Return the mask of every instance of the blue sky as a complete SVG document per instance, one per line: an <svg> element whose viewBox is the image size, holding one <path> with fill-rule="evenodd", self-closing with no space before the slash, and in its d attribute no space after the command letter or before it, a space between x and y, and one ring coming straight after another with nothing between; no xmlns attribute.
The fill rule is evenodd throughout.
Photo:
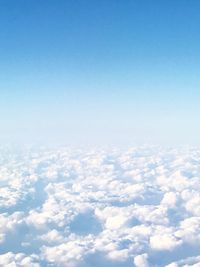
<svg viewBox="0 0 200 267"><path fill-rule="evenodd" d="M76 145L83 144L123 144L128 145L145 143L164 144L199 144L200 127L198 123L200 112L199 102L200 92L199 88L200 36L199 32L200 18L199 14L200 2L182 0L172 1L136 1L132 0L122 1L117 0L101 1L92 0L80 1L50 0L46 1L32 0L0 0L0 137L3 142L22 142L63 143Z"/></svg>

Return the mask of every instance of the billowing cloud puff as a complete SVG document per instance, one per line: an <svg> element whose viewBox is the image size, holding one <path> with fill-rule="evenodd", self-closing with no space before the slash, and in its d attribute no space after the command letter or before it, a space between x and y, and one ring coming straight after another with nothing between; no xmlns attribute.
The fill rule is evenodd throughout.
<svg viewBox="0 0 200 267"><path fill-rule="evenodd" d="M155 235L151 237L150 238L150 245L152 249L157 250L172 250L178 246L180 246L182 242L181 241L176 239L173 235L169 234L158 234L160 235Z"/></svg>
<svg viewBox="0 0 200 267"><path fill-rule="evenodd" d="M141 255L137 255L134 259L134 263L136 267L149 267L149 265L147 259L148 258L147 254L143 254Z"/></svg>
<svg viewBox="0 0 200 267"><path fill-rule="evenodd" d="M9 267L16 266L25 267L29 266L30 267L38 267L41 265L38 263L39 259L38 256L34 255L27 256L22 253L19 253L15 254L11 252L10 252L0 255L0 266Z"/></svg>

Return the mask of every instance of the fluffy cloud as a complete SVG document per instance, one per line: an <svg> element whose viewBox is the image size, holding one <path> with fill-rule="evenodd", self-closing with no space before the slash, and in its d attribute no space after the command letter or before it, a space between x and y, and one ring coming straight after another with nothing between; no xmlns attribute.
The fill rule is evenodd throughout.
<svg viewBox="0 0 200 267"><path fill-rule="evenodd" d="M91 266L100 267L104 266L145 267L180 267L199 266L200 226L200 153L197 149L165 150L158 148L141 147L122 151L115 149L107 151L103 150L93 150L89 151L77 150L71 151L65 148L51 150L47 149L31 149L18 152L11 151L6 154L2 152L0 159L0 242L1 249L0 266L34 266L87 267Z"/></svg>
<svg viewBox="0 0 200 267"><path fill-rule="evenodd" d="M158 235L155 235L151 237L150 238L150 245L153 250L172 250L178 246L180 246L182 242L181 241L176 239L173 235L169 234L162 234Z"/></svg>
<svg viewBox="0 0 200 267"><path fill-rule="evenodd" d="M134 259L134 263L136 267L149 267L148 261L147 260L148 256L147 254L143 254L141 255L137 255Z"/></svg>
<svg viewBox="0 0 200 267"><path fill-rule="evenodd" d="M34 255L27 256L22 253L19 253L15 254L11 252L10 252L0 255L0 266L12 267L16 266L25 267L29 266L30 267L39 267L40 265L38 262L39 259L38 256Z"/></svg>

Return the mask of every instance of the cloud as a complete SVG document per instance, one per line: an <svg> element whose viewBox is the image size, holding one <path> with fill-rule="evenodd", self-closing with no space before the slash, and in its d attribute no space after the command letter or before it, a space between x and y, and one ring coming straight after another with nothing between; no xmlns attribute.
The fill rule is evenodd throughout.
<svg viewBox="0 0 200 267"><path fill-rule="evenodd" d="M134 259L134 263L136 267L149 267L149 265L147 259L148 259L148 255L146 254L140 254L142 255L137 255Z"/></svg>
<svg viewBox="0 0 200 267"><path fill-rule="evenodd" d="M5 266L9 267L16 266L22 266L27 267L25 266L34 267L38 267L41 265L38 263L39 259L38 256L34 255L26 256L25 254L21 253L13 254L15 253L9 252L1 255L0 256L0 266Z"/></svg>
<svg viewBox="0 0 200 267"><path fill-rule="evenodd" d="M105 150L70 150L64 147L56 149L25 149L18 152L8 151L1 161L0 174L0 242L2 249L0 260L2 266L50 266L85 267L94 266L119 267L143 267L164 266L175 267L198 266L199 262L200 230L200 215L199 211L200 201L200 163L198 149L185 150L167 149L149 147L133 148L126 151L121 151L117 149Z"/></svg>
<svg viewBox="0 0 200 267"><path fill-rule="evenodd" d="M171 234L158 234L160 235L155 235L150 237L150 245L153 250L172 250L176 248L176 247L181 245L182 244L181 240L179 240L174 236Z"/></svg>

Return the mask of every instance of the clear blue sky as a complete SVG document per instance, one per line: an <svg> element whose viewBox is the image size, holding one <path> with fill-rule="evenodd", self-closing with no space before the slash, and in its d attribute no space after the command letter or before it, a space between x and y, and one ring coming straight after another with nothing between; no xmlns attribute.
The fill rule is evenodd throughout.
<svg viewBox="0 0 200 267"><path fill-rule="evenodd" d="M153 1L131 0L100 0L0 0L0 138L1 142L32 142L63 143L76 145L83 144L122 144L147 143L170 144L200 144L200 128L199 124L200 108L200 1L176 0Z"/></svg>

